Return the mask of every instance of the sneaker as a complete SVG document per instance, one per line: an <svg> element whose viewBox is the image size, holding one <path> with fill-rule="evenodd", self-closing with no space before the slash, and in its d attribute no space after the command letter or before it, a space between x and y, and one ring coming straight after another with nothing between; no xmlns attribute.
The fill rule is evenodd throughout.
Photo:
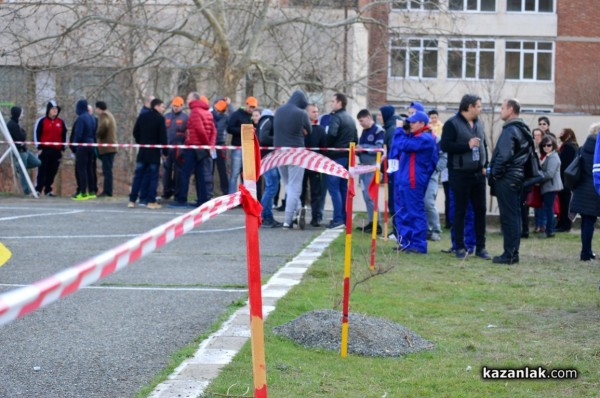
<svg viewBox="0 0 600 398"><path fill-rule="evenodd" d="M50 192L46 192L45 196L50 197L56 197L56 196L51 190Z"/></svg>
<svg viewBox="0 0 600 398"><path fill-rule="evenodd" d="M492 262L496 264L504 264L509 265L514 264L519 262L519 260L518 256L508 257L509 256L500 255L502 256L497 256L493 257Z"/></svg>
<svg viewBox="0 0 600 398"><path fill-rule="evenodd" d="M297 217L297 221L298 225L301 230L304 230L306 225L306 209L307 208L303 207L299 209Z"/></svg>
<svg viewBox="0 0 600 398"><path fill-rule="evenodd" d="M370 233L372 232L373 224L374 223L370 222L369 223L363 226L360 226L356 227L356 230L359 231L366 233Z"/></svg>
<svg viewBox="0 0 600 398"><path fill-rule="evenodd" d="M291 225L287 223L283 223L282 226L283 229L286 230L292 230L293 228L293 224Z"/></svg>
<svg viewBox="0 0 600 398"><path fill-rule="evenodd" d="M283 223L279 222L272 218L268 218L270 219L264 219L261 225L261 227L266 228L279 228L283 226Z"/></svg>
<svg viewBox="0 0 600 398"><path fill-rule="evenodd" d="M169 204L168 203L167 208L183 209L187 209L188 208L188 204L186 203L174 202Z"/></svg>
<svg viewBox="0 0 600 398"><path fill-rule="evenodd" d="M327 228L330 229L339 229L345 227L345 224L342 222L334 222L333 220L328 224Z"/></svg>
<svg viewBox="0 0 600 398"><path fill-rule="evenodd" d="M434 241L440 241L441 239L441 238L440 234L436 232L432 232L430 236L429 235L429 240Z"/></svg>
<svg viewBox="0 0 600 398"><path fill-rule="evenodd" d="M319 227L321 226L320 221L316 219L312 219L310 222L310 225L314 227Z"/></svg>
<svg viewBox="0 0 600 398"><path fill-rule="evenodd" d="M143 207L147 207L148 203L146 202L138 202L138 206Z"/></svg>
<svg viewBox="0 0 600 398"><path fill-rule="evenodd" d="M99 198L112 197L112 194L108 194L104 192L103 192L100 194L96 196Z"/></svg>
<svg viewBox="0 0 600 398"><path fill-rule="evenodd" d="M129 208L135 208L135 202L132 202L130 201L127 206Z"/></svg>
<svg viewBox="0 0 600 398"><path fill-rule="evenodd" d="M452 247L448 249L442 249L441 252L447 254L451 254L455 253L455 251Z"/></svg>
<svg viewBox="0 0 600 398"><path fill-rule="evenodd" d="M459 249L455 251L455 257L459 259L465 259L467 257L467 253L465 249Z"/></svg>
<svg viewBox="0 0 600 398"><path fill-rule="evenodd" d="M161 209L162 207L163 206L155 202L151 202L153 203L148 203L147 208L150 209L154 210L157 209Z"/></svg>
<svg viewBox="0 0 600 398"><path fill-rule="evenodd" d="M95 193L89 193L86 195L87 199L96 199L97 197Z"/></svg>
<svg viewBox="0 0 600 398"><path fill-rule="evenodd" d="M87 200L88 198L88 196L80 193L77 194L71 197L72 200L81 201Z"/></svg>
<svg viewBox="0 0 600 398"><path fill-rule="evenodd" d="M491 257L486 249L482 249L475 252L475 254L476 256L485 260L490 260L491 258Z"/></svg>

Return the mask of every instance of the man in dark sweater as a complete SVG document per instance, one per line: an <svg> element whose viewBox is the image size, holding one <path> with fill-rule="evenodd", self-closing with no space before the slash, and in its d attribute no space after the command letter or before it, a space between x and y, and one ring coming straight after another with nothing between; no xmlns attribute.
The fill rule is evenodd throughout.
<svg viewBox="0 0 600 398"><path fill-rule="evenodd" d="M25 130L18 124L23 115L22 108L16 106L11 108L11 117L7 124L8 131L14 141L26 141L27 139ZM34 154L28 151L25 144L15 144L23 163L26 169L35 168L40 166L41 162ZM21 167L17 164L17 173L19 176L23 191L25 195L30 195L31 191L26 178Z"/></svg>
<svg viewBox="0 0 600 398"><path fill-rule="evenodd" d="M84 200L96 198L96 188L94 175L93 160L95 157L95 152L93 147L78 146L75 153L76 164L75 162L77 183L78 191L72 197L73 200ZM95 143L96 131L96 120L88 111L88 104L86 99L80 99L76 105L76 113L78 116L73 127L73 143L86 144Z"/></svg>
<svg viewBox="0 0 600 398"><path fill-rule="evenodd" d="M246 108L241 107L230 115L228 120L227 131L232 136L231 145L234 146L241 146L241 128L242 124L252 124L252 113L258 106L258 100L254 97L248 97L246 100ZM242 154L241 149L231 150L231 170L228 193L231 194L238 191L238 179L241 173L242 167Z"/></svg>
<svg viewBox="0 0 600 398"><path fill-rule="evenodd" d="M327 131L327 146L333 148L349 148L351 142L358 143L358 138L356 125L352 117L346 112L347 98L343 93L335 93L332 99L332 112ZM328 190L332 199L333 209L333 219L328 226L328 228L337 228L345 225L346 215L345 205L348 186L348 180L343 178L328 175L327 180ZM347 169L349 166L349 159L348 152L342 151L329 153L330 158Z"/></svg>
<svg viewBox="0 0 600 398"><path fill-rule="evenodd" d="M448 159L449 181L455 204L453 226L455 234L456 248L456 258L465 258L467 254L464 239L465 214L470 200L474 211L476 242L476 256L486 259L491 259L485 247L486 211L486 169L488 162L486 141L483 123L478 118L481 111L481 98L474 95L466 94L461 100L458 113L447 121L444 125L440 145L443 151L448 153Z"/></svg>
<svg viewBox="0 0 600 398"><path fill-rule="evenodd" d="M162 206L156 203L156 193L158 184L161 155L164 157L168 156L168 148L140 148L138 152L135 172L128 204L128 208L133 208L140 192L141 191L145 193L145 197L140 197L139 205L145 205L149 209L160 209ZM165 108L163 101L158 98L154 98L150 104L151 110L140 115L136 121L133 132L134 139L137 144L167 145L167 134L165 120L163 115Z"/></svg>

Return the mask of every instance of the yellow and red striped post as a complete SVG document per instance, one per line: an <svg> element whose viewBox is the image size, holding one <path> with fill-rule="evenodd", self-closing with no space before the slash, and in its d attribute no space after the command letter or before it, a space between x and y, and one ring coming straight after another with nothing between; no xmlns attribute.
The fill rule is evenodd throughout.
<svg viewBox="0 0 600 398"><path fill-rule="evenodd" d="M377 152L376 159L377 168L375 172L375 181L376 189L374 198L372 198L374 203L373 216L372 230L371 243L370 270L375 270L376 243L377 237L378 215L379 194L380 178L380 172L381 152Z"/></svg>
<svg viewBox="0 0 600 398"><path fill-rule="evenodd" d="M345 358L347 356L348 340L348 328L349 306L350 282L351 259L352 249L352 220L354 189L354 179L351 174L349 174L348 181L348 189L346 199L346 229L345 252L344 266L343 297L342 324L341 349L341 357ZM355 168L355 143L350 143L349 160L349 169Z"/></svg>
<svg viewBox="0 0 600 398"><path fill-rule="evenodd" d="M383 236L384 241L388 241L388 221L389 221L388 202L389 192L387 166L388 168L388 158L386 154L383 164L383 176L384 198L384 221L383 230L384 238ZM387 148L384 144L384 150L387 155Z"/></svg>
<svg viewBox="0 0 600 398"><path fill-rule="evenodd" d="M256 198L256 188L260 166L260 154L253 126L245 123L242 127L242 144L244 191L249 192L251 196L250 201L243 198L242 202L246 216L246 231L248 286L249 296L252 356L254 388L254 398L267 398L266 372L262 302L259 241L260 211L261 207Z"/></svg>

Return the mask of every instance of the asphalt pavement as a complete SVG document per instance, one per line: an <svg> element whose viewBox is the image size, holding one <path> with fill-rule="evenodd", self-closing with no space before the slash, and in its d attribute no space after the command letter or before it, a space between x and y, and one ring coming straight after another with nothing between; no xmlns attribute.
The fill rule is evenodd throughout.
<svg viewBox="0 0 600 398"><path fill-rule="evenodd" d="M0 328L0 397L131 397L165 367L171 354L208 330L230 304L246 297L247 276L244 219L243 211L237 208L220 215L124 269L49 306ZM13 255L0 269L0 293L40 280L116 246L185 212L172 209L149 210L144 208L127 209L125 198L76 202L63 198L26 199L18 197L0 197L0 241ZM261 229L260 236L262 277L270 276L324 230L307 226L306 230Z"/></svg>

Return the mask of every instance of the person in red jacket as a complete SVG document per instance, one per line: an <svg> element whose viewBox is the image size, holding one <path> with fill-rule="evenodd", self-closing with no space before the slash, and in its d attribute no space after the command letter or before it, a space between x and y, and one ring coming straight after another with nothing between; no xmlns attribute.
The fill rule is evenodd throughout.
<svg viewBox="0 0 600 398"><path fill-rule="evenodd" d="M190 206L187 200L191 174L195 173L197 199L197 203L193 207L201 205L212 198L213 184L213 161L209 149L183 149L183 164L180 176L179 191L175 198L176 202L168 206L170 207L179 208ZM204 101L198 92L192 92L187 96L187 101L190 112L187 124L187 129L185 141L185 145L215 145L216 141L217 133L212 113L209 110L208 101Z"/></svg>
<svg viewBox="0 0 600 398"><path fill-rule="evenodd" d="M52 189L52 185L59 168L62 153L65 149L65 145L61 144L46 144L49 143L62 143L66 142L67 134L67 128L65 122L59 116L61 109L54 100L50 100L47 105L45 116L38 119L34 128L34 140L39 151L38 156L41 162L38 173L37 179L36 190L40 194L45 193L46 196L53 197L55 196Z"/></svg>

